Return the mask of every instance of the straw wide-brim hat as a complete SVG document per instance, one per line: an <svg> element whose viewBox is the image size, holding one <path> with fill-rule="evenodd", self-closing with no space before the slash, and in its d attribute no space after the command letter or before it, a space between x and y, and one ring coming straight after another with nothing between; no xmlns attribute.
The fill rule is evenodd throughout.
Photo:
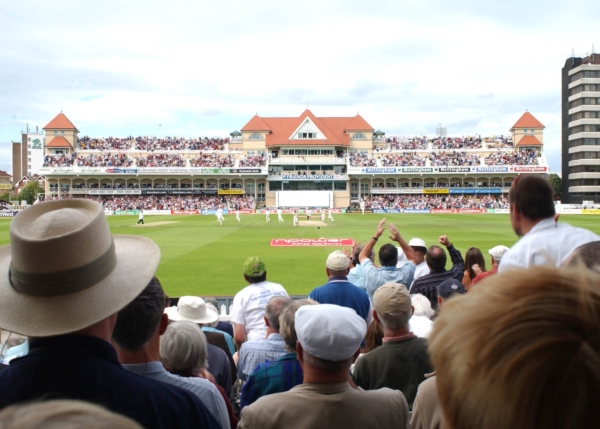
<svg viewBox="0 0 600 429"><path fill-rule="evenodd" d="M202 298L194 296L182 296L179 300L177 306L167 307L164 312L168 315L169 319L173 321L187 320L199 324L208 324L217 321L219 317L218 313L206 305L205 301Z"/></svg>
<svg viewBox="0 0 600 429"><path fill-rule="evenodd" d="M0 277L0 328L30 336L44 337L74 332L90 326L118 312L140 294L152 278L160 260L160 249L153 241L143 237L128 235L111 235L102 206L96 202L81 199L54 201L36 204L18 214L13 220L10 227L11 244L0 247L0 272L5 272Z"/></svg>

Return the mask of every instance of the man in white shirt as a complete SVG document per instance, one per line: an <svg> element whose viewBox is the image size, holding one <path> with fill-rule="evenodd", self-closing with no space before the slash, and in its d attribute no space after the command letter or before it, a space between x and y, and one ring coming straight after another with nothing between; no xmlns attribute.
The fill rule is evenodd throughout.
<svg viewBox="0 0 600 429"><path fill-rule="evenodd" d="M427 247L424 240L418 238L414 238L409 241L409 246L413 249L415 257L415 272L414 276L413 281L422 276L426 275L430 273L430 269L427 264L425 260L425 256L427 252Z"/></svg>
<svg viewBox="0 0 600 429"><path fill-rule="evenodd" d="M282 209L279 207L277 210L278 222L283 223L281 222L285 222L284 221L282 217Z"/></svg>
<svg viewBox="0 0 600 429"><path fill-rule="evenodd" d="M293 215L293 224L294 226L298 226L299 221L298 220L298 209L295 209Z"/></svg>
<svg viewBox="0 0 600 429"><path fill-rule="evenodd" d="M521 238L513 247L503 254L498 271L503 272L509 270L539 265L560 266L577 247L590 242L600 240L599 236L585 229L573 227L567 224L555 222L554 191L549 181L541 176L527 174L518 176L513 182L509 192L510 219L514 231Z"/></svg>
<svg viewBox="0 0 600 429"><path fill-rule="evenodd" d="M271 222L270 217L270 210L268 208L265 210L266 222L266 223L270 223Z"/></svg>
<svg viewBox="0 0 600 429"><path fill-rule="evenodd" d="M334 220L332 216L332 210L330 207L328 210L328 219L332 221L333 222Z"/></svg>
<svg viewBox="0 0 600 429"><path fill-rule="evenodd" d="M265 307L272 296L288 295L282 285L266 281L267 273L265 264L260 257L249 257L245 262L243 271L244 279L248 282L248 286L243 289L235 295L231 312L231 316L232 320L235 325L234 336L236 347L239 350L242 344L247 340L261 339L266 337L267 328L264 322Z"/></svg>
<svg viewBox="0 0 600 429"><path fill-rule="evenodd" d="M308 207L306 210L306 217L307 221L310 221L311 211Z"/></svg>
<svg viewBox="0 0 600 429"><path fill-rule="evenodd" d="M239 223L241 221L240 217L240 213L239 210L236 210L236 219Z"/></svg>
<svg viewBox="0 0 600 429"><path fill-rule="evenodd" d="M219 207L216 212L216 216L219 223L221 226L223 223L223 211L221 207Z"/></svg>

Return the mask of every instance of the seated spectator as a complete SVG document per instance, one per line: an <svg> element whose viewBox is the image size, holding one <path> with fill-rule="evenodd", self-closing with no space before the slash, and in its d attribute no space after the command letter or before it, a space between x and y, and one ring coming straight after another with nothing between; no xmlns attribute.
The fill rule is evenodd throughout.
<svg viewBox="0 0 600 429"><path fill-rule="evenodd" d="M432 320L431 320L435 313L428 298L421 294L415 294L411 296L411 300L414 311L409 323L411 331L419 337L426 338L428 337L431 331L433 324Z"/></svg>
<svg viewBox="0 0 600 429"><path fill-rule="evenodd" d="M286 307L280 317L280 331L285 344L285 348L288 353L273 361L268 361L257 366L250 374L246 383L242 386L242 390L240 404L242 408L251 404L261 397L270 394L288 391L295 386L302 383L303 377L302 369L297 359L296 349L297 337L295 327L295 315L298 309L307 305L317 305L315 301L305 299L301 300L295 300Z"/></svg>
<svg viewBox="0 0 600 429"><path fill-rule="evenodd" d="M160 342L160 348L161 360L166 369L171 373L185 378L198 377L207 379L213 383L218 389L227 407L231 429L237 427L238 419L234 412L225 390L216 384L207 370L207 343L206 338L198 325L192 322L184 320L169 324Z"/></svg>
<svg viewBox="0 0 600 429"><path fill-rule="evenodd" d="M331 429L346 428L408 428L408 409L406 401L401 392L388 389L365 391L354 389L348 381L349 367L358 355L360 345L366 330L366 322L351 309L328 304L312 306L303 306L296 314L296 322L298 337L296 348L299 362L303 369L303 383L286 392L266 396L242 410L239 428L262 428L266 429L287 427L310 428L326 427Z"/></svg>
<svg viewBox="0 0 600 429"><path fill-rule="evenodd" d="M285 347L285 342L280 333L280 318L285 308L291 304L292 300L287 296L272 296L265 308L264 320L267 327L267 337L263 339L250 340L243 343L239 351L239 356L237 364L238 376L244 382L248 379L248 375L260 364L269 361L275 360L287 353Z"/></svg>
<svg viewBox="0 0 600 429"><path fill-rule="evenodd" d="M213 326L217 329L227 333L232 337L233 337L233 327L231 323L219 320L216 326ZM216 298L212 297L203 297L204 301L208 304L212 304L217 311L218 313L218 303Z"/></svg>
<svg viewBox="0 0 600 429"><path fill-rule="evenodd" d="M485 278L498 272L498 268L502 257L505 252L509 250L509 248L502 245L498 245L489 250L488 252L491 258L492 268L488 271L482 271L480 267L476 264L472 267L474 272L478 275L473 279L472 284L473 286Z"/></svg>
<svg viewBox="0 0 600 429"><path fill-rule="evenodd" d="M414 400L418 386L424 379L424 374L432 372L432 368L427 351L427 340L418 337L410 331L409 322L413 312L410 296L405 286L395 283L388 283L376 290L373 298L374 314L374 319L381 324L384 332L383 345L362 357L357 363L354 369L353 379L357 386L367 390L371 390L386 387L402 391L410 408Z"/></svg>
<svg viewBox="0 0 600 429"><path fill-rule="evenodd" d="M184 378L167 372L160 360L160 338L164 333L168 325L168 318L164 313L165 305L164 292L158 279L154 277L140 295L119 312L113 333L112 340L116 347L119 359L125 369L136 374L190 391L196 395L208 409L223 428L229 427L229 419L225 403L218 389L206 379L198 378Z"/></svg>
<svg viewBox="0 0 600 429"><path fill-rule="evenodd" d="M461 282L464 286L467 291L468 291L472 283L472 281L476 276L477 274L473 268L474 264L478 266L480 272L486 272L485 260L482 253L480 249L475 247L470 247L465 254L464 262L465 266L465 271Z"/></svg>
<svg viewBox="0 0 600 429"><path fill-rule="evenodd" d="M600 427L600 417L595 407L600 396L600 373L597 368L600 354L600 279L597 273L584 269L561 269L545 266L500 273L488 278L485 285L459 299L449 301L436 321L430 340L431 357L436 370L437 388L444 418L444 428L496 428L532 429L587 428Z"/></svg>

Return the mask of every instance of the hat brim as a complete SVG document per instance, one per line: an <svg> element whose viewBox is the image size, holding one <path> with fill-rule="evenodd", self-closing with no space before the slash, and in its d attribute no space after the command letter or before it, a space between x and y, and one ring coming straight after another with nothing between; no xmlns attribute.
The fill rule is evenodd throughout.
<svg viewBox="0 0 600 429"><path fill-rule="evenodd" d="M154 275L160 260L160 249L153 241L144 237L129 235L113 235L117 260L117 264L111 274L100 282L82 291L72 294L53 297L38 297L25 295L15 291L7 278L11 259L11 245L0 246L0 274L0 295L0 328L29 336L43 337L71 333L90 326L118 312L137 297L148 284Z"/></svg>
<svg viewBox="0 0 600 429"><path fill-rule="evenodd" d="M205 317L196 319L188 318L180 315L177 305L171 307L165 308L164 313L168 315L170 321L179 321L184 320L189 321L200 324L206 324L215 322L219 319L219 315L213 310L207 307L205 313Z"/></svg>

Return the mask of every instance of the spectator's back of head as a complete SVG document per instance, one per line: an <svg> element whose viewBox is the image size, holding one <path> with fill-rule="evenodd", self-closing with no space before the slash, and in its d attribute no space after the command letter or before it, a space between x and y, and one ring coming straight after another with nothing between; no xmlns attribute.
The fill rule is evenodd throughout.
<svg viewBox="0 0 600 429"><path fill-rule="evenodd" d="M445 252L441 247L436 245L433 245L428 248L425 258L427 264L429 268L433 271L444 271L446 264L447 260L447 256Z"/></svg>
<svg viewBox="0 0 600 429"><path fill-rule="evenodd" d="M272 296L268 302L265 308L265 316L269 322L271 329L278 332L280 329L280 317L286 307L292 303L292 299L287 296Z"/></svg>
<svg viewBox="0 0 600 429"><path fill-rule="evenodd" d="M380 321L384 328L398 329L406 326L413 313L411 298L405 285L397 283L386 283L377 289L373 296L373 307Z"/></svg>
<svg viewBox="0 0 600 429"><path fill-rule="evenodd" d="M600 272L600 241L593 241L580 246L575 250L563 264L563 266L577 267L578 265L582 265L589 269Z"/></svg>
<svg viewBox="0 0 600 429"><path fill-rule="evenodd" d="M388 243L380 247L379 254L379 261L382 266L396 266L398 258L398 252L397 248L393 245Z"/></svg>
<svg viewBox="0 0 600 429"><path fill-rule="evenodd" d="M434 316L435 312L431 307L431 303L428 298L421 294L411 294L411 300L414 311L413 316L419 316L423 315L431 319Z"/></svg>
<svg viewBox="0 0 600 429"><path fill-rule="evenodd" d="M117 346L125 350L134 351L139 349L150 340L155 333L160 323L165 307L164 295L162 287L159 280L154 276L151 281L141 293L129 304L119 312L112 339Z"/></svg>
<svg viewBox="0 0 600 429"><path fill-rule="evenodd" d="M554 216L555 212L554 201L554 191L550 182L546 179L540 176L528 174L524 174L516 177L511 186L509 193L509 204L517 209L522 215L531 220L535 221Z"/></svg>
<svg viewBox="0 0 600 429"><path fill-rule="evenodd" d="M186 320L181 320L170 324L161 338L160 343L160 353L161 359L166 369L173 373L189 376L195 375L197 371L207 366L207 340L201 328L196 323Z"/></svg>
<svg viewBox="0 0 600 429"><path fill-rule="evenodd" d="M0 428L5 429L76 429L83 428L110 429L141 429L140 425L131 419L94 404L77 400L48 400L50 401L28 403L6 407L0 413Z"/></svg>
<svg viewBox="0 0 600 429"><path fill-rule="evenodd" d="M292 301L289 305L285 307L280 317L280 333L285 343L285 349L289 352L295 352L296 350L297 336L295 328L295 314L300 307L307 305L318 305L318 303L311 299L301 299Z"/></svg>
<svg viewBox="0 0 600 429"><path fill-rule="evenodd" d="M436 369L438 392L449 428L489 428L544 429L600 427L600 416L595 408L600 397L600 275L589 270L560 270L547 267L537 267L526 270L506 272L486 279L486 287L476 289L460 299L450 300L435 323L430 339L430 351L433 364Z"/></svg>

